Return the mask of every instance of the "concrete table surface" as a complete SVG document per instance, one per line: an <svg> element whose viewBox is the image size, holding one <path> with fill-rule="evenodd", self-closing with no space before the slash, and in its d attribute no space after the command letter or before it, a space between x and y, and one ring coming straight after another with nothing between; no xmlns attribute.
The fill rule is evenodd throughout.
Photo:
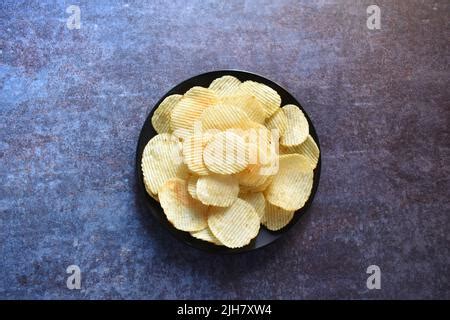
<svg viewBox="0 0 450 320"><path fill-rule="evenodd" d="M5 1L0 6L0 298L62 299L245 298L321 299L450 298L449 248L450 180L450 110L449 75L450 3L446 1L397 0L219 1ZM150 217L136 191L134 159L137 140L144 119L161 96L180 81L205 71L234 68L257 72L285 86L304 105L319 134L322 150L322 174L318 193L309 214L279 242L263 250L237 256L220 256L197 251L174 239ZM66 268L73 264L81 267L81 290L68 290ZM368 265L378 265L381 270L381 290L369 290L366 285ZM371 30L366 26L368 5L380 6L381 30ZM80 29L68 29L69 5L78 5L81 11Z"/></svg>

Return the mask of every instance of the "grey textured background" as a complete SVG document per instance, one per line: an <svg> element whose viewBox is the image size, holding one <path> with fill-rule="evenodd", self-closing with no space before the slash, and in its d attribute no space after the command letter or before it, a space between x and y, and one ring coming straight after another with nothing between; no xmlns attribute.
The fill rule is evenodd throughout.
<svg viewBox="0 0 450 320"><path fill-rule="evenodd" d="M0 298L139 298L364 298L450 298L449 271L450 110L449 75L450 1L386 0L234 1L28 1L2 0L0 10ZM257 72L281 84L302 102L319 133L323 155L321 184L310 212L284 239L263 251L227 257L198 252L175 240L151 218L136 194L134 159L138 135L144 119L156 101L174 85L187 78L208 70L235 68ZM382 30L370 31L366 26L366 7L374 2L382 8ZM82 271L82 289L71 291L66 288L66 266L77 263ZM373 263L382 269L382 290L367 290L365 269ZM65 26L69 4L81 6L81 30L70 30Z"/></svg>

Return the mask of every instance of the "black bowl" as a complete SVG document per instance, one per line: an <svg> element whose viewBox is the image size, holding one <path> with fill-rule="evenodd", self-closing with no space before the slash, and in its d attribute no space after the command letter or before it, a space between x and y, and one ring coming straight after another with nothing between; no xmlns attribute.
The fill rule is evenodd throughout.
<svg viewBox="0 0 450 320"><path fill-rule="evenodd" d="M277 91L282 100L282 106L288 104L293 104L299 107L303 112L308 120L310 133L320 149L319 140L313 125L311 121L299 102L287 91L279 85L274 82L256 74L243 71L231 70L221 70L201 74L186 80L174 87L161 98L149 114L142 128L139 138L136 157L136 167L139 190L150 212L170 233L183 242L193 247L211 252L226 253L237 253L255 250L266 246L272 243L279 238L295 225L310 206L314 198L319 182L321 167L321 160L320 157L316 168L314 171L314 180L311 194L304 207L297 211L289 224L279 231L271 231L262 226L258 235L251 243L244 247L236 249L227 248L222 246L217 246L204 241L193 238L189 233L178 230L168 221L159 203L146 193L141 168L141 159L144 148L149 140L157 134L152 126L151 121L154 112L161 102L168 96L174 94L183 94L188 90L194 86L199 86L208 87L213 80L224 75L231 75L242 81L251 80L265 84Z"/></svg>

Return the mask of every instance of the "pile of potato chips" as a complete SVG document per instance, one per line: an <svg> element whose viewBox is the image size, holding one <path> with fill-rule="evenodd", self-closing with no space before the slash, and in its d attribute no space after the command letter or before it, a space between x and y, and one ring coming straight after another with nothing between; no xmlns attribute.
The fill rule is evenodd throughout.
<svg viewBox="0 0 450 320"><path fill-rule="evenodd" d="M152 124L158 134L150 140L143 151L142 166L145 187L149 195L160 203L168 220L177 229L188 232L195 238L231 248L243 247L257 236L261 224L271 231L279 230L289 223L297 210L303 207L311 194L313 182L313 172L319 160L319 150L314 140L309 134L308 122L300 108L294 105L281 106L281 98L275 90L263 84L252 81L243 82L232 76L227 75L214 80L208 88L195 86L182 95L171 95L164 99L153 114Z"/></svg>

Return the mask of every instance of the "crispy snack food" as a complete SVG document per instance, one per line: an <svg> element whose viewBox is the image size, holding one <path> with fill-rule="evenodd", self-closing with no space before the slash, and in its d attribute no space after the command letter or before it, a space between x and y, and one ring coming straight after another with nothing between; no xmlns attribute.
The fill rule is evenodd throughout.
<svg viewBox="0 0 450 320"><path fill-rule="evenodd" d="M235 77L227 75L213 80L208 88L195 86L182 95L176 94L166 97L154 112L151 122L158 134L149 141L144 149L141 162L145 188L148 194L161 204L168 221L176 228L190 233L192 237L220 246L238 248L248 245L258 234L261 225L272 231L281 230L292 221L296 211L302 208L310 197L315 169L320 158L320 151L309 131L308 121L300 108L294 105L286 105L282 107L280 95L267 85L251 81L242 82Z"/></svg>
<svg viewBox="0 0 450 320"><path fill-rule="evenodd" d="M293 210L285 210L281 208L275 206L268 202L266 202L265 207L265 211L261 221L264 226L268 229L272 231L277 231L281 229L287 225L292 219L294 215L295 211Z"/></svg>
<svg viewBox="0 0 450 320"><path fill-rule="evenodd" d="M170 124L171 116L173 109L178 103L183 96L178 94L167 96L160 104L155 111L153 116L151 120L152 124L155 129L159 134L164 133L170 133L171 131Z"/></svg>
<svg viewBox="0 0 450 320"><path fill-rule="evenodd" d="M272 204L286 210L297 210L303 207L311 192L313 183L313 171L306 157L298 154L293 154L289 155L282 155L279 159L279 168L278 172L274 177L271 183L264 192L267 201Z"/></svg>
<svg viewBox="0 0 450 320"><path fill-rule="evenodd" d="M142 168L145 186L153 195L157 195L160 187L168 180L175 177L183 178L187 177L188 171L186 166L182 160L181 145L178 139L174 136L168 133L164 133L156 136L151 139L146 146L143 152L142 161Z"/></svg>
<svg viewBox="0 0 450 320"><path fill-rule="evenodd" d="M213 174L215 175L201 176L197 181L197 197L203 204L221 207L227 207L231 206L238 196L239 190L239 184L237 178L231 175L225 175Z"/></svg>
<svg viewBox="0 0 450 320"><path fill-rule="evenodd" d="M282 108L287 120L285 131L281 137L280 142L283 146L295 146L303 143L306 139L309 133L309 126L308 122L303 113L297 106L293 105L287 105Z"/></svg>
<svg viewBox="0 0 450 320"><path fill-rule="evenodd" d="M209 208L191 197L188 192L187 182L178 178L167 180L160 190L159 195L159 200L168 220L179 230L191 232L194 231L199 231L207 227L207 218L206 213Z"/></svg>
<svg viewBox="0 0 450 320"><path fill-rule="evenodd" d="M247 143L246 143L244 138L230 131L224 131L215 135L205 147L203 155L203 159L206 166L210 171L219 174L234 174L242 171L247 167L248 163Z"/></svg>
<svg viewBox="0 0 450 320"><path fill-rule="evenodd" d="M238 248L247 245L251 240L257 236L260 226L260 220L256 211L252 205L245 201L238 198L230 207L224 208L214 208L210 210L208 218L208 225L215 237L226 246L232 248Z"/></svg>

